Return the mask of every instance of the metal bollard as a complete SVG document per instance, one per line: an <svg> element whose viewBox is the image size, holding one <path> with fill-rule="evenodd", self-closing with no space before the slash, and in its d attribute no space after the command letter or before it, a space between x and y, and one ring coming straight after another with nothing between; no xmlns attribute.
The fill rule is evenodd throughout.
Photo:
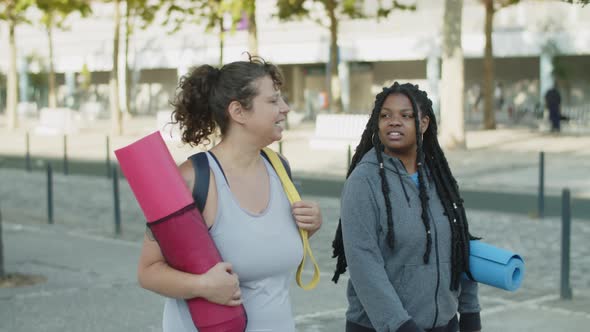
<svg viewBox="0 0 590 332"><path fill-rule="evenodd" d="M67 147L67 135L64 135L63 138L63 169L64 175L68 175L69 172L68 167Z"/></svg>
<svg viewBox="0 0 590 332"><path fill-rule="evenodd" d="M544 164L544 160L545 160L543 151L541 151L539 155L539 179L538 200L538 217L540 218L544 218L544 197Z"/></svg>
<svg viewBox="0 0 590 332"><path fill-rule="evenodd" d="M570 283L570 248L571 226L571 212L570 189L564 189L562 193L562 225L561 258L561 276L560 295L561 299L565 299L572 300L572 291Z"/></svg>
<svg viewBox="0 0 590 332"><path fill-rule="evenodd" d="M4 246L2 240L2 218L1 207L0 209L0 279L2 279L6 274L5 270L4 269L5 264L4 263L4 257L3 250Z"/></svg>
<svg viewBox="0 0 590 332"><path fill-rule="evenodd" d="M112 167L113 190L114 204L114 216L115 230L115 234L120 235L121 233L121 224L120 203L119 194L118 173L116 165Z"/></svg>
<svg viewBox="0 0 590 332"><path fill-rule="evenodd" d="M53 186L52 169L51 165L48 161L46 164L47 180L47 210L48 224L52 224L54 223L53 212Z"/></svg>
<svg viewBox="0 0 590 332"><path fill-rule="evenodd" d="M283 155L283 142L281 141L278 142L279 154Z"/></svg>
<svg viewBox="0 0 590 332"><path fill-rule="evenodd" d="M26 149L25 158L25 162L26 170L29 172L33 171L32 170L31 160L30 149L30 135L28 131L26 134L25 141Z"/></svg>
<svg viewBox="0 0 590 332"><path fill-rule="evenodd" d="M347 153L347 165L346 170L348 171L349 167L350 168L352 156L351 146L349 143Z"/></svg>
<svg viewBox="0 0 590 332"><path fill-rule="evenodd" d="M111 172L110 153L110 137L108 136L106 136L106 162L107 178L111 178Z"/></svg>
<svg viewBox="0 0 590 332"><path fill-rule="evenodd" d="M285 116L285 130L289 130L290 128L289 129L288 113Z"/></svg>

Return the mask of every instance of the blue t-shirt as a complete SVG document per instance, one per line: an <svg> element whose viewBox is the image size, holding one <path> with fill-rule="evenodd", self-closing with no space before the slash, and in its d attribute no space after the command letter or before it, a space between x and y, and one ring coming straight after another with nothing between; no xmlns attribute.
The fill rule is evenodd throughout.
<svg viewBox="0 0 590 332"><path fill-rule="evenodd" d="M414 173L410 175L411 178L418 188L419 188L418 172Z"/></svg>

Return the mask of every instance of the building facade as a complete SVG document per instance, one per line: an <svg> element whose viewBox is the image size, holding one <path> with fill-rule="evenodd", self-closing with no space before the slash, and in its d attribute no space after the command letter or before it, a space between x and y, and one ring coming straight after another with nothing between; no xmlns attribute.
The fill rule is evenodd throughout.
<svg viewBox="0 0 590 332"><path fill-rule="evenodd" d="M497 110L535 109L541 106L543 92L553 85L553 73L557 74L563 90L564 102L569 105L590 104L590 6L572 5L558 1L523 0L518 4L502 9L495 14L493 38ZM364 113L371 109L374 95L384 86L396 81L412 81L427 90L437 104L440 87L440 62L444 1L417 0L417 11L395 11L386 19L350 19L343 17L339 22L339 65L344 111L352 113ZM206 63L219 64L219 36L214 32L205 32L203 25L186 25L173 35L157 20L145 30L135 29L129 44L130 75L127 79L131 88L131 110L142 115L168 109L179 77L188 71L190 67ZM258 0L256 14L260 55L267 60L280 65L286 78L285 93L294 110L322 112L326 92L330 31L311 20L280 22L276 17L275 0ZM112 4L94 3L93 14L90 18L70 17L68 30L54 32L54 56L59 88L59 104L82 109L87 102L102 105L108 115L108 86L112 60L114 24ZM479 113L483 75L484 26L485 16L484 8L478 0L464 0L462 42L465 61L465 111L469 114ZM36 102L40 108L44 105L43 92L32 93L31 73L43 72L48 54L46 32L37 26L18 26L16 34L18 50L20 101ZM226 36L223 63L246 58L248 39L247 30L239 30ZM325 20L321 7L311 7L312 16L319 21ZM8 51L0 53L0 69L6 73ZM7 50L7 28L2 26L1 49ZM365 1L366 12L374 11L377 1ZM123 50L125 32L122 28L120 49ZM123 52L121 52L119 68L123 68ZM121 70L120 81L125 82L125 73ZM121 96L126 86L121 83Z"/></svg>

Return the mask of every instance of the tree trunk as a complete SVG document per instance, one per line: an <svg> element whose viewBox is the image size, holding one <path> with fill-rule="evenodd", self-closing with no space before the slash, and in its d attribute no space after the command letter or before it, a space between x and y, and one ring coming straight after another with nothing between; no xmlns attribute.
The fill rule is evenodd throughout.
<svg viewBox="0 0 590 332"><path fill-rule="evenodd" d="M258 55L258 37L257 33L256 14L256 0L247 0L248 26L248 41L249 51L251 55Z"/></svg>
<svg viewBox="0 0 590 332"><path fill-rule="evenodd" d="M445 0L445 7L443 27L442 77L441 112L440 110L441 122L441 144L447 148L466 148L464 122L464 70L462 46L462 16L463 0Z"/></svg>
<svg viewBox="0 0 590 332"><path fill-rule="evenodd" d="M7 116L7 129L16 129L18 125L17 102L18 104L18 82L17 67L15 33L15 27L16 23L12 21L9 21L9 66L7 78L7 108L6 112Z"/></svg>
<svg viewBox="0 0 590 332"><path fill-rule="evenodd" d="M494 13L494 5L493 0L485 0L485 41L484 64L483 96L484 100L484 124L483 122L484 129L495 129L496 127L494 103L493 97L494 83L494 64L492 44L493 19Z"/></svg>
<svg viewBox="0 0 590 332"><path fill-rule="evenodd" d="M3 220L2 222L2 217L1 208L0 210L0 279L4 277L5 276L4 261L3 242L3 235L2 226Z"/></svg>
<svg viewBox="0 0 590 332"><path fill-rule="evenodd" d="M220 30L219 35L219 47L220 51L219 56L219 67L221 68L223 65L224 50L225 32L223 26L223 16L219 17L219 26Z"/></svg>
<svg viewBox="0 0 590 332"><path fill-rule="evenodd" d="M126 12L125 16L126 18L125 41L124 59L125 67L125 91L126 95L125 102L125 113L128 118L131 114L131 93L132 89L131 84L131 74L130 70L128 57L129 53L129 49L130 39L132 35L132 29L133 29L131 21L131 12L129 2L128 0L126 3Z"/></svg>
<svg viewBox="0 0 590 332"><path fill-rule="evenodd" d="M341 88L340 84L338 66L339 62L338 45L338 20L336 16L336 9L337 3L333 0L326 1L326 10L327 10L330 22L330 77L328 89L329 107L332 112L339 113L342 111Z"/></svg>
<svg viewBox="0 0 590 332"><path fill-rule="evenodd" d="M120 20L120 4L119 0L114 0L114 13L115 27L113 45L113 65L110 77L110 96L111 118L111 130L114 135L122 135L122 118L119 103L119 87L118 76L119 68L118 64L119 46Z"/></svg>
<svg viewBox="0 0 590 332"><path fill-rule="evenodd" d="M53 25L52 14L48 14L49 16L46 28L47 28L47 32L49 52L49 63L48 86L49 90L48 97L48 103L50 108L57 108L57 97L56 84L54 62L54 52L52 35L54 34L52 29Z"/></svg>

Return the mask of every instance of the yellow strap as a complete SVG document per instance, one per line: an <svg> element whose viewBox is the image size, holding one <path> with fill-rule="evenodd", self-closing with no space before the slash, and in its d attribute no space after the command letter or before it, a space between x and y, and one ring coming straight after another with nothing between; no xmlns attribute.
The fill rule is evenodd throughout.
<svg viewBox="0 0 590 332"><path fill-rule="evenodd" d="M304 255L298 267L296 275L296 280L298 285L305 290L310 290L316 287L320 279L320 273L318 265L314 257L309 243L307 230L299 229L299 232L303 243ZM264 148L263 151L268 157L272 165L279 177L285 191L291 204L301 200L300 196L291 180L277 154L269 148ZM305 265L307 254L314 266L314 274L312 279L308 284L304 285L301 279L302 272Z"/></svg>

